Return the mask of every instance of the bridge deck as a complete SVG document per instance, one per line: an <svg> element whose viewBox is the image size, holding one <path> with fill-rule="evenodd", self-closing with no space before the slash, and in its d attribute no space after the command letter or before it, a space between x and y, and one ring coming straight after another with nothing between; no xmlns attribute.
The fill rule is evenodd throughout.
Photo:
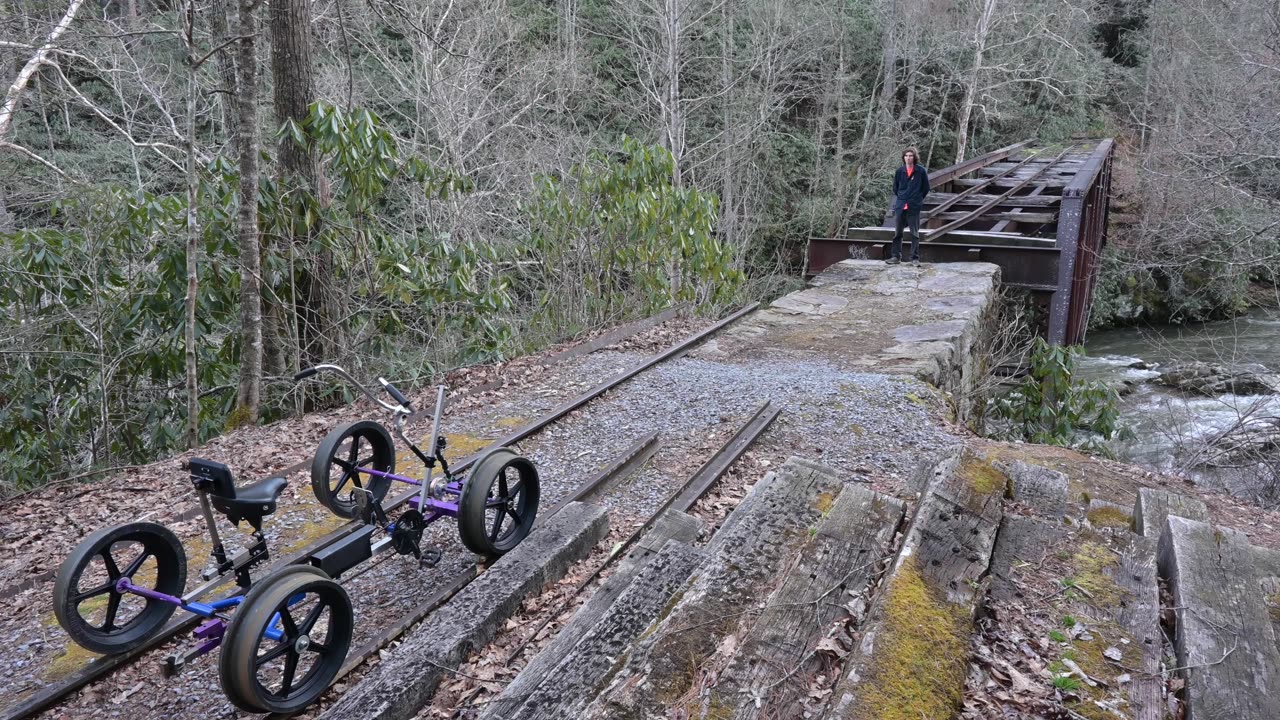
<svg viewBox="0 0 1280 720"><path fill-rule="evenodd" d="M1114 143L1111 139L1084 141L1061 147L1039 147L1023 141L933 173L921 223L922 261L933 263L984 261L1001 266L1003 284L1029 290L1043 310L1042 330L1053 343L1082 343L1088 324L1088 312L1105 235ZM810 238L807 273L810 277L847 257L886 258L893 233L891 212L880 227L850 227L843 238Z"/></svg>

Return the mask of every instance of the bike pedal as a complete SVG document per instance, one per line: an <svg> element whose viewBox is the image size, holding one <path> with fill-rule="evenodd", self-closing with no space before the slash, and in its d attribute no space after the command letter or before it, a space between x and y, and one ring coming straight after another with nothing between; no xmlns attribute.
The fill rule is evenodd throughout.
<svg viewBox="0 0 1280 720"><path fill-rule="evenodd" d="M421 555L419 559L420 566L427 568L435 568L444 556L440 550L433 548L429 548L421 551Z"/></svg>
<svg viewBox="0 0 1280 720"><path fill-rule="evenodd" d="M166 678L170 678L182 672L186 666L186 659L182 654L176 653L172 653L164 659L162 667L162 675Z"/></svg>

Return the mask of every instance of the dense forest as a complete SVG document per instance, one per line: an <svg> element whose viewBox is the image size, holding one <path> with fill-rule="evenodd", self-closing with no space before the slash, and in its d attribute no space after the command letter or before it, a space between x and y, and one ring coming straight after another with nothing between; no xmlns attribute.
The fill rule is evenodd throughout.
<svg viewBox="0 0 1280 720"><path fill-rule="evenodd" d="M0 0L0 378L0 483L7 492L94 469L147 460L245 423L263 422L338 397L301 397L289 379L294 370L325 359L414 384L460 364L509 356L684 300L707 313L797 282L806 238L880 219L901 147L914 144L934 169L1024 138L1116 137L1121 144L1110 241L1092 322L1184 321L1223 316L1275 299L1280 233L1280 6L1270 0L366 0Z"/></svg>

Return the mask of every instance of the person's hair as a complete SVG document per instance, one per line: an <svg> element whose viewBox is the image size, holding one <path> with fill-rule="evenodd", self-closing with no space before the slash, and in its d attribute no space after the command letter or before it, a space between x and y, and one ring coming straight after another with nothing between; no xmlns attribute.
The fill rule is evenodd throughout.
<svg viewBox="0 0 1280 720"><path fill-rule="evenodd" d="M919 163L921 159L918 150L914 147L907 147L902 151L901 156L905 161L905 155L909 152L913 154L914 159L916 163Z"/></svg>

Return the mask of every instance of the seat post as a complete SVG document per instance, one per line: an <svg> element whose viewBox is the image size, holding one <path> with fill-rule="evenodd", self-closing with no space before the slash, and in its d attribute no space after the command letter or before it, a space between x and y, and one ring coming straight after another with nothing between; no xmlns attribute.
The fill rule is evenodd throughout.
<svg viewBox="0 0 1280 720"><path fill-rule="evenodd" d="M208 492L202 488L198 488L198 495L202 512L212 544L212 555L220 570L227 565L227 557L217 529L208 497Z"/></svg>

